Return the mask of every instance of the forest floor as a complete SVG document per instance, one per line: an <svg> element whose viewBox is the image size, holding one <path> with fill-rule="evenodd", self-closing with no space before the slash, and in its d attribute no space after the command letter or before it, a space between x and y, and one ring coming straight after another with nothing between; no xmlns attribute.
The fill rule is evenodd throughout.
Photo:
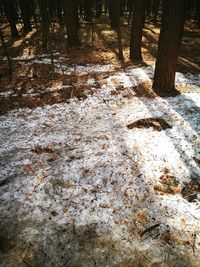
<svg viewBox="0 0 200 267"><path fill-rule="evenodd" d="M128 25L124 26L123 32L126 62L118 62L115 34L103 22L95 28L94 40L91 44L91 33L87 24L83 36L89 41L78 50L66 50L59 33L54 41L54 73L53 75L50 56L41 52L40 37L34 33L13 42L8 38L14 69L13 79L2 78L0 97L0 141L0 207L0 266L46 266L50 267L99 266L181 266L200 266L200 136L200 117L199 30L191 23L187 22L176 78L176 85L181 94L175 97L161 98L154 95L151 89L159 29L150 23L145 26L143 44L144 64L135 66L128 62ZM1 60L1 71L6 72L6 60Z"/></svg>

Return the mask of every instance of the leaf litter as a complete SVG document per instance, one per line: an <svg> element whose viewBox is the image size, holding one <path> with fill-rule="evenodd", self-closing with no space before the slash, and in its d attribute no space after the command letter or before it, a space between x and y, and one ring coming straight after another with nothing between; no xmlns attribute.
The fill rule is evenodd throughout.
<svg viewBox="0 0 200 267"><path fill-rule="evenodd" d="M177 73L177 84L185 83L188 88L187 92L173 98L166 98L139 96L135 93L134 88L145 82L152 82L153 67L143 67L119 69L113 74L114 65L91 65L89 66L76 66L78 75L89 73L87 84L93 88L93 93L82 99L72 98L66 103L58 103L30 108L13 109L0 117L1 130L0 165L0 175L1 179L0 188L1 222L0 221L1 258L5 266L21 266L25 262L32 266L137 266L142 261L144 266L160 265L165 266L189 266L199 266L200 262L200 193L199 189L200 175L198 161L200 157L200 104L199 75ZM39 63L50 64L45 57L41 57ZM96 72L106 72L108 73L97 79ZM68 67L62 67L69 75L74 71ZM56 71L61 71L59 62ZM9 93L1 93L5 98ZM126 127L131 124L137 127Z"/></svg>

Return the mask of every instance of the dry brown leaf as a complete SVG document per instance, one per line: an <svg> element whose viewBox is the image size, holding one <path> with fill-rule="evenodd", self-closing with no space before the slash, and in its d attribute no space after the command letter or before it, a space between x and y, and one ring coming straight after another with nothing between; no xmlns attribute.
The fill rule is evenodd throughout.
<svg viewBox="0 0 200 267"><path fill-rule="evenodd" d="M75 184L73 181L68 181L66 184L66 188L74 188Z"/></svg>

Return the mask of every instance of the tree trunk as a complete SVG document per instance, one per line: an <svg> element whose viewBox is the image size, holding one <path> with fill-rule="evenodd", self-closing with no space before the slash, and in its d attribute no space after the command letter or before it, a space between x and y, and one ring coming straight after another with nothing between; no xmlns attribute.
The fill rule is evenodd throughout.
<svg viewBox="0 0 200 267"><path fill-rule="evenodd" d="M15 4L13 0L3 0L3 4L4 8L8 21L10 25L12 37L18 37L18 32L16 27L16 23L17 19L16 14L17 14Z"/></svg>
<svg viewBox="0 0 200 267"><path fill-rule="evenodd" d="M78 0L78 9L79 13L78 11L80 17L83 17L84 10L83 5L84 7L83 0Z"/></svg>
<svg viewBox="0 0 200 267"><path fill-rule="evenodd" d="M46 51L47 47L48 40L49 34L49 21L47 7L47 1L45 0L39 0L38 2L39 6L41 19L42 27L43 43L43 48L44 52Z"/></svg>
<svg viewBox="0 0 200 267"><path fill-rule="evenodd" d="M116 29L117 29L117 17L114 11L115 5L115 3L116 5L115 0L109 0L108 5L109 3L109 15L111 22L111 28Z"/></svg>
<svg viewBox="0 0 200 267"><path fill-rule="evenodd" d="M122 43L121 31L120 20L120 4L121 4L120 0L112 0L116 3L113 3L114 9L114 13L116 17L117 34L118 42L118 48L119 52L118 57L119 55L119 60L124 60L123 52Z"/></svg>
<svg viewBox="0 0 200 267"><path fill-rule="evenodd" d="M26 32L30 32L32 29L30 21L31 17L31 12L30 8L31 6L31 2L28 0L19 0L19 3L21 11L22 18L24 26L24 31Z"/></svg>
<svg viewBox="0 0 200 267"><path fill-rule="evenodd" d="M87 22L91 22L92 20L92 12L93 0L84 0L84 17Z"/></svg>
<svg viewBox="0 0 200 267"><path fill-rule="evenodd" d="M153 0L153 8L152 6L153 10L153 22L156 23L157 23L158 13L159 8L160 4L160 0Z"/></svg>
<svg viewBox="0 0 200 267"><path fill-rule="evenodd" d="M154 77L153 88L156 93L161 96L172 96L177 94L175 87L175 79L176 65L181 42L182 35L184 27L185 15L185 9L187 0L163 0L163 11L161 25L161 30L159 40L158 51L155 72Z"/></svg>
<svg viewBox="0 0 200 267"><path fill-rule="evenodd" d="M64 0L64 5L65 19L67 30L68 39L68 43L70 47L75 47L80 45L79 34L78 35L79 30L79 26L78 11L78 7L77 0Z"/></svg>
<svg viewBox="0 0 200 267"><path fill-rule="evenodd" d="M195 16L198 24L200 25L200 1L198 0L196 2L196 12Z"/></svg>
<svg viewBox="0 0 200 267"><path fill-rule="evenodd" d="M128 23L130 23L132 13L133 9L133 0L128 0L127 3L127 10L129 15L128 16Z"/></svg>
<svg viewBox="0 0 200 267"><path fill-rule="evenodd" d="M132 24L131 32L130 49L130 57L131 61L136 62L141 62L142 60L141 46L142 44L142 33L144 25L145 15L145 0L135 0L134 3L133 17Z"/></svg>
<svg viewBox="0 0 200 267"><path fill-rule="evenodd" d="M60 26L63 26L63 22L62 7L62 0L57 0L56 3L56 9L57 17L59 21Z"/></svg>
<svg viewBox="0 0 200 267"><path fill-rule="evenodd" d="M51 19L51 20L55 18L56 6L56 2L57 0L56 1L52 0L48 0L48 6L49 16Z"/></svg>
<svg viewBox="0 0 200 267"><path fill-rule="evenodd" d="M151 17L152 5L152 0L145 0L146 11L146 15L149 19Z"/></svg>
<svg viewBox="0 0 200 267"><path fill-rule="evenodd" d="M96 0L96 17L97 19L101 17L102 13L102 0Z"/></svg>
<svg viewBox="0 0 200 267"><path fill-rule="evenodd" d="M2 0L0 0L0 15L4 15L2 14L4 13Z"/></svg>
<svg viewBox="0 0 200 267"><path fill-rule="evenodd" d="M8 61L9 71L10 76L12 77L12 66L9 54L5 43L3 34L2 33L0 29L0 37L2 44L2 46L4 50Z"/></svg>
<svg viewBox="0 0 200 267"><path fill-rule="evenodd" d="M125 9L125 4L126 6L125 0L120 0L120 17L123 16Z"/></svg>

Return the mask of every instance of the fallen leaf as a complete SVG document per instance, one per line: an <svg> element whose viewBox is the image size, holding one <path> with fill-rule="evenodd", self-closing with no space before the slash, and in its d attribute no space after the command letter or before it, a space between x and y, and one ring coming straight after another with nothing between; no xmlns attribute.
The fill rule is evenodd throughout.
<svg viewBox="0 0 200 267"><path fill-rule="evenodd" d="M66 188L74 188L75 184L73 181L68 181L66 184Z"/></svg>
<svg viewBox="0 0 200 267"><path fill-rule="evenodd" d="M54 211L52 211L51 214L53 216L57 216L58 214L58 212Z"/></svg>
<svg viewBox="0 0 200 267"><path fill-rule="evenodd" d="M177 187L176 187L174 188L173 189L174 193L178 193L181 192L181 188Z"/></svg>

